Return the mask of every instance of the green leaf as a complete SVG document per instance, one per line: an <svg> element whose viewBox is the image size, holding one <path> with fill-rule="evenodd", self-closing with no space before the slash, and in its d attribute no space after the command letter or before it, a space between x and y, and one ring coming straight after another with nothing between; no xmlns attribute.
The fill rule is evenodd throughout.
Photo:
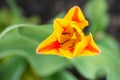
<svg viewBox="0 0 120 80"><path fill-rule="evenodd" d="M17 56L13 57L15 56L10 56L13 58L7 58L6 61L5 59L3 64L0 64L0 79L3 80L21 80L21 77L24 72L24 71L26 67L26 63L24 59Z"/></svg>
<svg viewBox="0 0 120 80"><path fill-rule="evenodd" d="M20 23L26 22L25 21L25 19L22 15L22 13L19 7L17 6L16 1L17 0L13 0L9 1L11 0L6 0L8 4L9 8L10 6L11 12L13 15L12 19L13 17L13 23L17 23L15 24Z"/></svg>
<svg viewBox="0 0 120 80"><path fill-rule="evenodd" d="M25 59L37 75L42 76L46 76L54 74L56 72L61 70L70 65L70 62L65 58L57 56L51 55L40 55L36 54L36 48L41 41L42 41L52 33L52 26L50 25L42 25L38 27L39 26L21 25L16 25L12 26L8 28L0 34L0 59L4 59L6 57L14 55L19 56L20 56Z"/></svg>
<svg viewBox="0 0 120 80"><path fill-rule="evenodd" d="M85 57L77 58L73 60L73 63L79 72L84 76L89 79L95 79L99 77L106 77L107 79L108 80L116 80L120 79L120 75L119 77L120 71L120 65L119 60L120 62L120 56L118 47L114 39L113 39L107 35L105 36L99 41L98 42L99 45L101 49L102 53L99 55L91 57L87 57L87 56Z"/></svg>
<svg viewBox="0 0 120 80"><path fill-rule="evenodd" d="M9 12L5 7L4 9L0 9L0 32L4 29L11 24L12 20L11 18L12 18L11 12Z"/></svg>
<svg viewBox="0 0 120 80"><path fill-rule="evenodd" d="M75 76L70 73L70 72L63 70L65 71L61 70L63 71L58 72L55 74L51 76L43 78L42 80L57 80L55 79L60 80L78 80L74 77Z"/></svg>
<svg viewBox="0 0 120 80"><path fill-rule="evenodd" d="M97 33L105 30L107 26L109 21L109 17L107 13L108 7L108 5L106 0L90 0L87 4L85 8L85 11L87 16L89 20L90 28L90 32L94 33L92 34L94 35L98 34Z"/></svg>
<svg viewBox="0 0 120 80"><path fill-rule="evenodd" d="M51 24L47 25L37 26L32 27L31 25L31 28L29 24L29 26L25 25L25 27L23 26L24 27L19 27L19 31L18 29L19 34L23 36L24 37L28 38L32 40L33 38L36 42L40 42L47 38L52 32L53 30L53 28Z"/></svg>

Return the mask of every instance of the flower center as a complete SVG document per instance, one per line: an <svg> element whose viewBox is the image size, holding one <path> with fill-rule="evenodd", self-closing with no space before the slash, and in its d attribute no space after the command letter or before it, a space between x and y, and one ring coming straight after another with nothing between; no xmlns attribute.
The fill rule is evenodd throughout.
<svg viewBox="0 0 120 80"><path fill-rule="evenodd" d="M62 33L61 38L60 36L60 41L59 41L61 48L66 50L67 49L74 49L77 42L78 43L81 39L81 37L77 30L75 28L69 27L70 28L65 28L63 32Z"/></svg>

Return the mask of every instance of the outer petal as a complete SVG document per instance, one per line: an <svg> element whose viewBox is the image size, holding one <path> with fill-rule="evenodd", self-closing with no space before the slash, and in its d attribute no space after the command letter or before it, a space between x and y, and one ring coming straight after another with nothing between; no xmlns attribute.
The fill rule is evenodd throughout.
<svg viewBox="0 0 120 80"><path fill-rule="evenodd" d="M70 9L64 18L65 19L69 20L76 21L80 22L81 20L85 20L84 16L80 8L78 7L80 6L74 6L74 7Z"/></svg>
<svg viewBox="0 0 120 80"><path fill-rule="evenodd" d="M94 41L91 33L89 35L90 39L87 46L85 48L83 52L83 56L89 55L90 56L99 54L101 51Z"/></svg>
<svg viewBox="0 0 120 80"><path fill-rule="evenodd" d="M88 21L85 19L83 14L80 8L78 7L80 6L76 6L72 8L71 8L64 18L63 19L69 20L77 22L76 24L80 26L81 28L82 26L82 30L85 26L88 26Z"/></svg>
<svg viewBox="0 0 120 80"><path fill-rule="evenodd" d="M79 44L78 51L77 51L79 58L81 56L85 56L90 55L88 56L98 55L96 54L100 53L100 49L98 47L95 43L92 37L91 33L86 37L85 37L83 42L82 40ZM79 49L80 49L80 50L79 51Z"/></svg>
<svg viewBox="0 0 120 80"><path fill-rule="evenodd" d="M40 54L38 53L47 54L53 54L58 53L59 44L58 44L56 35L55 34L54 32L52 35L51 35L45 40L40 44L39 45L36 50L37 53Z"/></svg>

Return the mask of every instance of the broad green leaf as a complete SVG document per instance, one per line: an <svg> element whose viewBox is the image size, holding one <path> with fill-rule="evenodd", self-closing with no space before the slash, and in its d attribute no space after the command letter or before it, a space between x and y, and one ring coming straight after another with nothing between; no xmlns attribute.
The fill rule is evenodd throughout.
<svg viewBox="0 0 120 80"><path fill-rule="evenodd" d="M27 60L28 63L35 72L40 76L46 76L51 75L58 71L59 71L64 68L70 65L70 63L66 58L58 57L60 56L48 55L40 55L36 54L35 49L36 51L36 48L40 42L44 40L47 36L49 36L52 31L51 25L43 25L42 27L42 25L38 27L38 26L21 25L16 25L12 26L8 28L4 31L1 33L0 38L0 59L4 59L5 57L15 55L20 56L26 60Z"/></svg>
<svg viewBox="0 0 120 80"><path fill-rule="evenodd" d="M22 74L21 80L41 80L41 77L40 76L36 74L37 73L32 70L34 69L30 69L32 68L28 65L27 64L26 71L25 69L23 76Z"/></svg>
<svg viewBox="0 0 120 80"><path fill-rule="evenodd" d="M63 71L58 72L55 74L49 77L46 77L41 80L57 80L55 79L60 80L77 80L71 73L65 70L61 70Z"/></svg>
<svg viewBox="0 0 120 80"><path fill-rule="evenodd" d="M13 15L12 19L13 17L13 23L17 23L15 24L20 23L24 23L25 21L25 19L22 15L22 13L19 7L17 6L16 1L17 0L6 0L8 4L9 8L10 6L11 12Z"/></svg>
<svg viewBox="0 0 120 80"><path fill-rule="evenodd" d="M107 1L105 0L90 0L87 4L85 8L86 15L89 20L90 28L90 32L92 32L94 36L95 34L96 36L96 33L100 32L105 30L107 26L109 21L109 17L107 13L108 8Z"/></svg>
<svg viewBox="0 0 120 80"><path fill-rule="evenodd" d="M12 22L12 14L5 8L1 9L0 10L0 34L1 32L1 31L11 24Z"/></svg>
<svg viewBox="0 0 120 80"><path fill-rule="evenodd" d="M105 34L101 37L102 38L97 41L99 45L101 45L108 49L110 49L108 50L114 52L115 55L120 56L119 52L120 54L120 51L119 46L120 48L120 46L118 42L116 41L118 40L116 40L111 36L107 34L103 33Z"/></svg>
<svg viewBox="0 0 120 80"><path fill-rule="evenodd" d="M23 74L26 67L26 63L24 59L17 56L10 56L13 58L9 58L5 57L8 59L5 59L3 64L0 64L0 79L3 80L21 80L22 74Z"/></svg>
<svg viewBox="0 0 120 80"><path fill-rule="evenodd" d="M120 62L119 64L120 57L119 50L117 45L113 39L107 35L108 36L103 36L105 37L98 42L98 43L101 49L102 53L99 55L91 57L85 57L77 58L73 60L73 63L79 72L83 74L83 76L84 76L89 79L96 79L98 77L106 77L107 79L108 80L119 80L120 78L119 73L120 75Z"/></svg>
<svg viewBox="0 0 120 80"><path fill-rule="evenodd" d="M51 24L49 25L45 25L33 27L30 27L30 24L28 27L27 25L24 27L19 27L19 31L18 29L19 34L23 36L24 37L31 39L31 40L34 39L35 41L40 43L40 41L44 41L43 40L47 38L45 37L47 37L52 33L53 29L52 25Z"/></svg>

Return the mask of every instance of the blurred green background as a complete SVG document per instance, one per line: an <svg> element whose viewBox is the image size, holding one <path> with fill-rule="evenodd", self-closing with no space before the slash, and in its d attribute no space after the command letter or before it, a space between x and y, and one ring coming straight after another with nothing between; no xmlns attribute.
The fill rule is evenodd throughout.
<svg viewBox="0 0 120 80"><path fill-rule="evenodd" d="M120 80L120 41L120 33L119 20L120 22L119 15L120 11L119 10L119 6L120 1L116 0L61 0L51 0L53 1L47 0L1 0L0 3L0 80ZM85 16L89 22L90 24L85 30L86 34L90 32L92 33L94 38L96 42L99 46L101 48L102 52L100 55L91 57L87 56L79 58L67 59L62 57L50 55L39 55L35 52L37 45L41 42L52 33L53 29L53 19L56 17L62 18L69 9L75 5L79 5L84 12ZM114 7L117 6L117 8Z"/></svg>

